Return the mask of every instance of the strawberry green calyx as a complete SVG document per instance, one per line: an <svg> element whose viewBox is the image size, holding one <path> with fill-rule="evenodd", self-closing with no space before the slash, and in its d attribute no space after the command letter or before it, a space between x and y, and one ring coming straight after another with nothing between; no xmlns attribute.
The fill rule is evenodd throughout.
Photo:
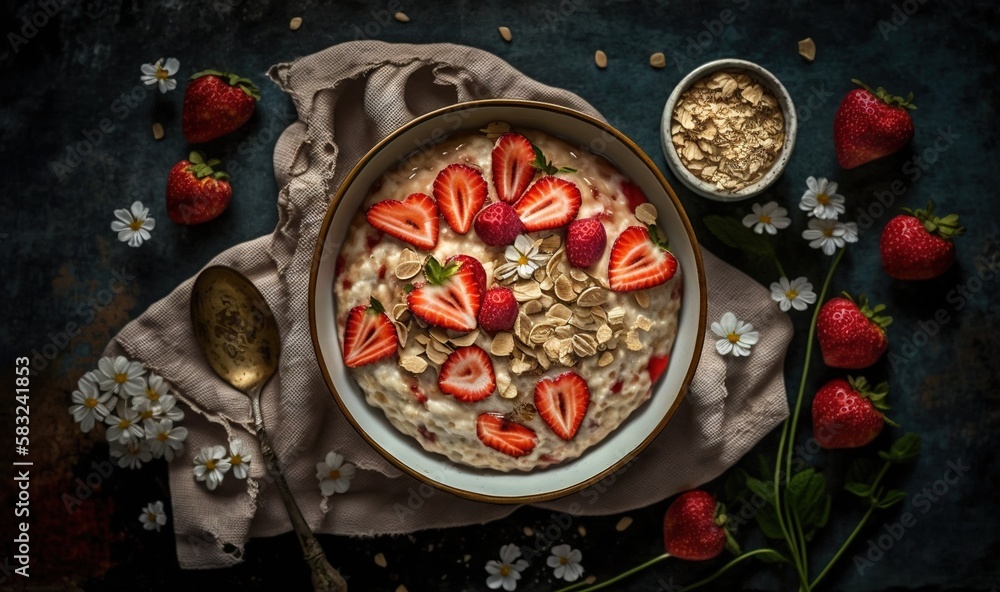
<svg viewBox="0 0 1000 592"><path fill-rule="evenodd" d="M648 224L647 229L652 242L661 250L669 252L669 240L666 238L661 236L658 227L654 224Z"/></svg>
<svg viewBox="0 0 1000 592"><path fill-rule="evenodd" d="M458 271L461 266L461 261L454 261L443 266L433 256L428 258L424 269L427 282L433 285L442 285L452 276Z"/></svg>
<svg viewBox="0 0 1000 592"><path fill-rule="evenodd" d="M896 106L916 111L917 107L911 103L914 96L911 91L906 98L892 95L887 92L883 87L879 87L874 91L867 85L857 79L852 79L853 82L866 90L870 93L890 106Z"/></svg>
<svg viewBox="0 0 1000 592"><path fill-rule="evenodd" d="M535 155L535 159L531 164L532 167L548 175L554 175L558 173L572 173L577 172L576 169L565 167L555 167L551 161L547 161L542 151L539 147L532 143L531 146Z"/></svg>
<svg viewBox="0 0 1000 592"><path fill-rule="evenodd" d="M844 297L858 305L860 311L864 316L883 329L889 326L893 320L891 316L885 316L877 314L886 309L885 304L879 304L873 307L869 307L867 296L863 295L859 295L856 300L846 291L842 293Z"/></svg>
<svg viewBox="0 0 1000 592"><path fill-rule="evenodd" d="M885 422L890 425L898 428L899 425L887 417L884 412L890 409L886 401L889 390L889 386L887 382L883 382L873 387L869 383L865 377L856 377L848 376L847 379L852 388L858 393L861 398L870 400L874 408L880 412Z"/></svg>
<svg viewBox="0 0 1000 592"><path fill-rule="evenodd" d="M381 302L373 296L370 296L370 308L369 310L373 311L378 314L384 313L385 309Z"/></svg>
<svg viewBox="0 0 1000 592"><path fill-rule="evenodd" d="M218 180L227 180L231 178L229 174L224 171L217 171L212 168L222 164L222 161L218 159L210 159L206 161L203 154L193 150L189 155L188 159L191 164L187 169L198 179L209 177Z"/></svg>
<svg viewBox="0 0 1000 592"><path fill-rule="evenodd" d="M714 524L719 527L723 528L726 542L724 547L733 554L738 555L743 554L740 546L732 534L728 517L726 513L726 508L725 504L721 502L717 502L715 507L714 516Z"/></svg>
<svg viewBox="0 0 1000 592"><path fill-rule="evenodd" d="M959 217L957 214L951 214L941 217L934 215L934 203L929 199L925 209L911 210L907 208L902 209L920 220L925 229L933 235L936 235L946 240L951 240L965 232L965 228L958 223Z"/></svg>
<svg viewBox="0 0 1000 592"><path fill-rule="evenodd" d="M257 100L261 98L259 89L250 79L231 73L208 69L196 73L191 76L191 80L206 76L216 76L222 79L228 84L239 88L244 91L247 95Z"/></svg>

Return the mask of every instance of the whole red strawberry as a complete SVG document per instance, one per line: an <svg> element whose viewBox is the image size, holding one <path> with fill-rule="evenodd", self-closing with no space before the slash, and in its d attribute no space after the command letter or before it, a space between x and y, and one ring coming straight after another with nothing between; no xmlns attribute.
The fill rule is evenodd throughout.
<svg viewBox="0 0 1000 592"><path fill-rule="evenodd" d="M818 390L812 402L812 413L813 435L822 447L829 449L862 447L876 438L887 421L882 412L888 408L884 400L888 392L888 383L882 383L871 390L865 377L849 377L831 380Z"/></svg>
<svg viewBox="0 0 1000 592"><path fill-rule="evenodd" d="M736 553L740 552L738 546L726 527L727 521L724 505L716 502L714 496L702 490L693 490L682 494L675 499L668 508L664 517L664 545L667 553L681 559L698 561L711 559L719 555L727 546Z"/></svg>
<svg viewBox="0 0 1000 592"><path fill-rule="evenodd" d="M223 136L241 127L253 114L256 103L260 98L259 89L248 79L235 74L211 70L206 70L193 75L185 91L182 118L182 127L185 140L190 143L201 143Z"/></svg>
<svg viewBox="0 0 1000 592"><path fill-rule="evenodd" d="M817 320L817 336L825 365L836 368L857 369L868 367L876 363L889 346L885 329L892 321L892 317L884 317L877 315L886 307L880 304L871 309L865 296L859 296L857 304L846 291L843 297L835 297L826 302L819 312Z"/></svg>
<svg viewBox="0 0 1000 592"><path fill-rule="evenodd" d="M851 91L845 96L834 118L834 139L837 157L842 168L850 169L897 152L912 140L914 133L914 126L908 110L917 109L911 102L913 94L905 98L893 96L880 86L875 92L857 79L851 81L862 87Z"/></svg>
<svg viewBox="0 0 1000 592"><path fill-rule="evenodd" d="M574 219L567 228L566 235L566 251L567 259L572 267L587 268L599 259L606 247L607 239L606 231L602 222L598 218Z"/></svg>
<svg viewBox="0 0 1000 592"><path fill-rule="evenodd" d="M932 202L928 201L926 209L913 211L903 208L908 213L894 217L885 227L881 236L880 248L883 267L888 275L896 279L911 280L931 279L939 276L949 269L955 262L955 246L952 239L964 233L964 228L958 224L958 216L954 214L938 217L934 215Z"/></svg>
<svg viewBox="0 0 1000 592"><path fill-rule="evenodd" d="M178 162L171 170L168 175L166 191L166 203L168 216L175 223L189 225L200 224L214 219L224 211L230 202L232 195L232 190L228 181L229 175L223 171L217 171L212 168L222 163L217 158L206 161L200 152L191 152L189 159Z"/></svg>

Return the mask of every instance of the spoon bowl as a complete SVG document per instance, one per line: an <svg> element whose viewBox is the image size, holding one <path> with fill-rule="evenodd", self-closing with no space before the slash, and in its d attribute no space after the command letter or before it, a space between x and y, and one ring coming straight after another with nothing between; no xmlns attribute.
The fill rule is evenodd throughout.
<svg viewBox="0 0 1000 592"><path fill-rule="evenodd" d="M234 269L222 266L213 266L202 270L194 284L191 297L191 318L195 336L211 367L224 380L249 397L254 425L266 465L285 506L311 571L314 590L326 592L347 592L347 583L328 562L321 547L307 524L290 491L264 425L260 404L260 395L263 387L276 371L280 352L280 331L267 301L251 281Z"/></svg>

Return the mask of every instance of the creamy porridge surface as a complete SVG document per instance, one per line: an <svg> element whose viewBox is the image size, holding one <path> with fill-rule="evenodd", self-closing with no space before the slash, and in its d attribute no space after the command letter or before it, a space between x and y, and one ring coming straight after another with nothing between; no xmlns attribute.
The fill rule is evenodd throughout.
<svg viewBox="0 0 1000 592"><path fill-rule="evenodd" d="M517 129L557 167L576 169L554 175L577 185L583 198L577 219L599 216L607 233L607 246L594 264L583 270L571 268L564 253L564 228L527 233L530 239L544 239L539 248L549 259L530 280L499 281L493 274L496 267L506 262L504 246L491 247L478 239L475 229L461 236L441 219L437 244L429 253L374 229L364 217L371 204L420 192L430 196L437 173L452 162L480 168L488 187L487 205L497 200L490 161L495 139L476 132L456 136L401 163L378 179L353 221L338 258L335 291L339 337L343 343L348 310L378 298L397 327L400 341L398 354L351 370L369 404L381 409L394 427L417 440L423 448L462 464L501 471L530 471L577 457L621 425L651 395L650 360L658 367L668 358L676 335L683 269L665 283L639 292L616 293L608 289L608 258L615 240L627 227L644 225L631 210L622 188L629 180L605 160L540 131ZM458 253L477 258L485 269L489 286L508 285L518 294L520 316L513 330L497 337L480 329L466 334L428 326L406 310L407 288L424 280L422 273L405 280L396 276L402 262L432 255L441 262ZM574 438L562 440L529 406L538 380L559 375L570 369L585 379L591 395L588 409ZM489 396L476 402L463 402L440 391L437 381L441 358L450 350L474 343L490 354L498 388ZM537 443L529 454L514 458L485 445L477 436L476 417L485 412L510 413L521 410L519 422L536 433Z"/></svg>

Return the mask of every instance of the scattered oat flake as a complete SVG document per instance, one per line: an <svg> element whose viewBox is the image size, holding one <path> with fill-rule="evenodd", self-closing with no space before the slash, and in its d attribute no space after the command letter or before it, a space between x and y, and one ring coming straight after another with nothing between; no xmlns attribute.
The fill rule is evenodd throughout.
<svg viewBox="0 0 1000 592"><path fill-rule="evenodd" d="M594 57L595 63L598 67L602 69L606 68L608 63L606 54L601 50L597 50Z"/></svg>
<svg viewBox="0 0 1000 592"><path fill-rule="evenodd" d="M534 532L532 528L527 526L526 525L523 529L524 534L529 537L533 536Z"/></svg>
<svg viewBox="0 0 1000 592"><path fill-rule="evenodd" d="M387 561L383 553L379 553L374 556L374 561L377 566L384 568L387 566Z"/></svg>
<svg viewBox="0 0 1000 592"><path fill-rule="evenodd" d="M626 516L621 519L616 525L615 529L619 532L623 532L632 524L633 520L631 517Z"/></svg>
<svg viewBox="0 0 1000 592"><path fill-rule="evenodd" d="M662 52L658 52L650 55L649 61L650 65L655 68L663 68L666 64L666 60L665 56Z"/></svg>
<svg viewBox="0 0 1000 592"><path fill-rule="evenodd" d="M626 334L626 346L628 350L633 351L638 351L642 350L642 344L638 337L638 334L633 329Z"/></svg>
<svg viewBox="0 0 1000 592"><path fill-rule="evenodd" d="M408 590L405 585L400 585L396 588L395 592L408 592Z"/></svg>
<svg viewBox="0 0 1000 592"><path fill-rule="evenodd" d="M498 31L500 35L505 41L510 42L512 39L512 35L511 31L508 27L504 26L498 27Z"/></svg>
<svg viewBox="0 0 1000 592"><path fill-rule="evenodd" d="M586 529L583 525L579 525L577 531L578 529L578 532L581 537L585 537L587 533Z"/></svg>
<svg viewBox="0 0 1000 592"><path fill-rule="evenodd" d="M653 322L650 318L646 317L643 315L639 315L636 320L636 327L644 331L649 331L652 326Z"/></svg>
<svg viewBox="0 0 1000 592"><path fill-rule="evenodd" d="M295 31L301 27L303 20L301 17L295 17L290 20L289 26L290 30Z"/></svg>
<svg viewBox="0 0 1000 592"><path fill-rule="evenodd" d="M410 18L405 13L401 12L395 12L394 17L397 21L402 23L406 23L410 22Z"/></svg>
<svg viewBox="0 0 1000 592"><path fill-rule="evenodd" d="M401 356L398 363L405 369L415 374L420 374L424 372L428 365L427 361L419 356Z"/></svg>
<svg viewBox="0 0 1000 592"><path fill-rule="evenodd" d="M813 62L816 54L816 46L814 41L809 37L798 42L798 53L809 62Z"/></svg>
<svg viewBox="0 0 1000 592"><path fill-rule="evenodd" d="M648 308L650 303L648 294L645 290L642 290L634 292L634 297L637 303L640 307L644 309Z"/></svg>
<svg viewBox="0 0 1000 592"><path fill-rule="evenodd" d="M162 124L157 122L152 125L152 131L154 139L157 140L164 138L165 134L164 128Z"/></svg>
<svg viewBox="0 0 1000 592"><path fill-rule="evenodd" d="M655 224L657 217L656 207L649 203L643 203L636 207L635 214L636 219L641 222L648 225L651 224Z"/></svg>

